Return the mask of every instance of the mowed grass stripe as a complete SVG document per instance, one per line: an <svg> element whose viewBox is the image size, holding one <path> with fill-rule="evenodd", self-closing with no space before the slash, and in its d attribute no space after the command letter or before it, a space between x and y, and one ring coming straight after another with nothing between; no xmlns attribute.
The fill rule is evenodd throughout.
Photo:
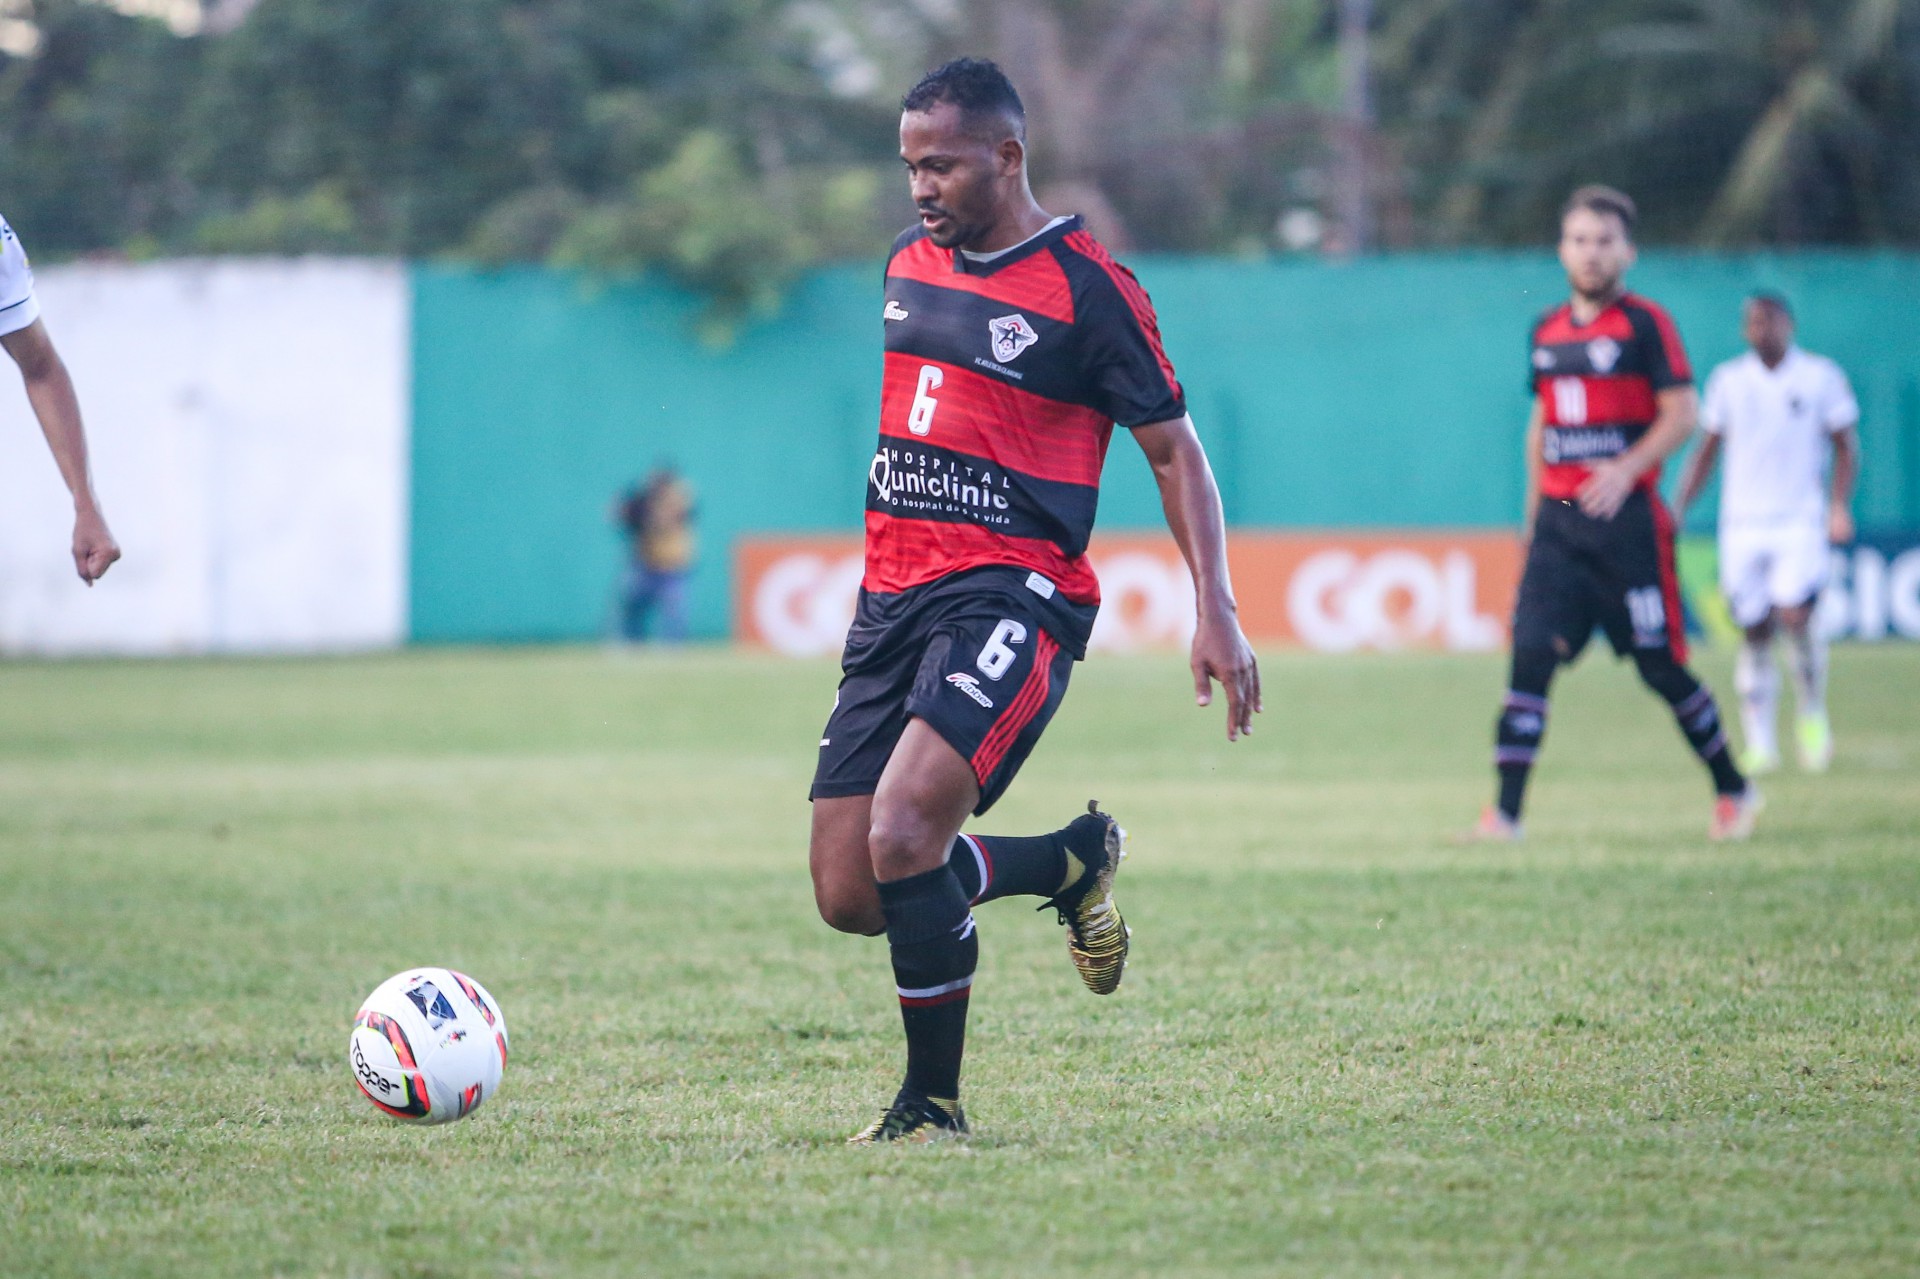
<svg viewBox="0 0 1920 1279"><path fill-rule="evenodd" d="M1005 902L981 909L983 955L966 1090L979 1135L966 1149L854 1152L838 1145L896 1083L900 1048L883 942L833 935L813 916L804 863L807 780L833 668L710 652L610 657L593 651L422 652L344 661L0 664L0 1273L68 1275L1091 1274L1906 1274L1920 1267L1916 1092L1920 861L1913 856L1920 654L1888 647L1835 654L1839 762L1830 778L1779 777L1758 839L1738 849L1706 846L1707 788L1670 721L1625 669L1591 659L1562 684L1524 847L1463 849L1446 841L1484 801L1497 658L1270 659L1267 714L1251 742L1228 748L1215 711L1195 711L1179 660L1094 658L1019 784L980 828L1012 833L1057 825L1096 795L1132 828L1136 851L1120 884L1137 947L1123 991L1102 1001L1078 989L1053 919ZM396 1126L357 1098L342 1061L350 1011L381 977L416 961L464 966L501 996L516 1037L504 1091L473 1120L432 1132Z"/></svg>

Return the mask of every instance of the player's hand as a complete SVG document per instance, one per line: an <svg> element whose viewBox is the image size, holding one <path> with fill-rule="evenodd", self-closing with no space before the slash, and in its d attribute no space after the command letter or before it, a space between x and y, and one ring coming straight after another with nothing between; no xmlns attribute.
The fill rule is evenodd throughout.
<svg viewBox="0 0 1920 1279"><path fill-rule="evenodd" d="M72 543L72 552L77 572L83 582L90 586L105 573L112 563L121 558L121 551L98 511L89 506L77 511Z"/></svg>
<svg viewBox="0 0 1920 1279"><path fill-rule="evenodd" d="M1610 459L1595 463L1588 478L1577 493L1577 500L1581 510L1588 516L1603 520L1610 520L1616 516L1632 491L1638 476L1632 469L1617 459Z"/></svg>
<svg viewBox="0 0 1920 1279"><path fill-rule="evenodd" d="M1842 546L1853 542L1856 533L1855 522L1850 510L1845 505L1832 505L1828 515L1828 539L1831 544Z"/></svg>
<svg viewBox="0 0 1920 1279"><path fill-rule="evenodd" d="M1210 706L1213 696L1212 684L1218 681L1227 698L1227 735L1229 742L1251 732L1251 715L1263 709L1257 660L1232 612L1202 611L1192 645L1190 663L1195 683L1196 705Z"/></svg>

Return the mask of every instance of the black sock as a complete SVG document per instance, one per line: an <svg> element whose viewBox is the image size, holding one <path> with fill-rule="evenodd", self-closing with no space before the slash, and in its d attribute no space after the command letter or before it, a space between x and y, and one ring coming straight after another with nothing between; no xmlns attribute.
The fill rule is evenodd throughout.
<svg viewBox="0 0 1920 1279"><path fill-rule="evenodd" d="M1547 693L1557 661L1550 652L1516 649L1513 657L1509 688L1496 727L1495 763L1499 781L1497 803L1499 809L1509 820L1519 821L1525 789L1544 734L1548 712Z"/></svg>
<svg viewBox="0 0 1920 1279"><path fill-rule="evenodd" d="M927 1098L957 1101L969 997L978 957L978 943L966 896L950 866L878 885L907 1041L907 1066L903 1088Z"/></svg>
<svg viewBox="0 0 1920 1279"><path fill-rule="evenodd" d="M1736 795L1746 791L1746 781L1734 762L1716 704L1710 691L1688 671L1664 655L1639 658L1638 665L1644 682L1667 701L1680 728L1695 752L1709 768L1717 794Z"/></svg>
<svg viewBox="0 0 1920 1279"><path fill-rule="evenodd" d="M1029 895L1053 898L1066 875L1066 845L1060 831L1048 835L1022 837L959 835L949 853L949 864L969 901L978 904L1008 896Z"/></svg>
<svg viewBox="0 0 1920 1279"><path fill-rule="evenodd" d="M1496 728L1495 764L1499 780L1497 805L1500 811L1511 820L1519 821L1526 786L1542 740L1548 711L1548 700L1544 697L1509 689Z"/></svg>

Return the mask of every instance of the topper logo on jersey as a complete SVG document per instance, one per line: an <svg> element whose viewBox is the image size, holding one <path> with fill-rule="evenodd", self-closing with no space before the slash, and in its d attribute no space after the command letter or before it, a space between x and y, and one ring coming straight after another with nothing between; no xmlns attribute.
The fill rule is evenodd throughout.
<svg viewBox="0 0 1920 1279"><path fill-rule="evenodd" d="M991 345L995 359L1002 363L1009 363L1038 341L1039 336L1022 314L1018 313L988 321Z"/></svg>

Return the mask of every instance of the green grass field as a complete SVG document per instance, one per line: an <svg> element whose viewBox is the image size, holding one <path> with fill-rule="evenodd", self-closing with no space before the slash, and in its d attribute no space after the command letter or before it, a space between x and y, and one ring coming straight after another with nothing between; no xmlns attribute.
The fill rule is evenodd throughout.
<svg viewBox="0 0 1920 1279"><path fill-rule="evenodd" d="M883 942L833 934L814 917L805 867L806 788L833 670L718 653L428 652L342 661L0 665L0 1275L724 1275L1910 1275L1920 1270L1920 648L1836 653L1837 766L1828 778L1778 777L1760 833L1745 847L1707 845L1708 788L1664 711L1624 668L1593 658L1562 683L1523 847L1450 846L1486 798L1490 729L1503 669L1494 657L1272 658L1260 731L1228 748L1217 711L1194 711L1179 660L1095 658L1017 786L980 829L1017 834L1057 826L1097 795L1134 834L1121 896L1137 937L1120 994L1096 1000L1079 987L1054 920L1007 901L984 908L966 1096L977 1137L965 1146L849 1151L840 1142L892 1094L900 1061L898 1019ZM420 962L459 965L491 986L511 1019L515 1052L502 1093L471 1121L423 1131L381 1117L353 1090L343 1055L351 1012L379 979ZM1725 655L1707 655L1702 670L1725 690Z"/></svg>

